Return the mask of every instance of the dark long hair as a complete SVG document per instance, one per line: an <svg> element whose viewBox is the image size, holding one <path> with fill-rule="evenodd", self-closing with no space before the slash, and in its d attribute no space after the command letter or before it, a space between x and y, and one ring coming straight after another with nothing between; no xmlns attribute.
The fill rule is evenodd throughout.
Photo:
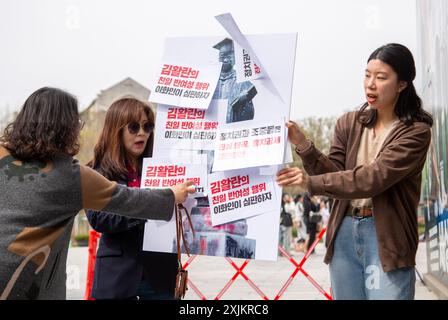
<svg viewBox="0 0 448 320"><path fill-rule="evenodd" d="M401 91L394 110L399 119L406 124L409 125L415 122L424 122L432 126L433 122L431 114L424 110L422 106L422 102L420 98L417 94L413 83L416 73L415 63L412 54L408 48L400 44L392 43L383 46L375 50L370 56L367 62L373 59L378 59L387 64L398 74L398 81L405 81L407 84L406 88ZM377 110L368 109L368 103L364 103L358 113L358 121L368 127L372 127L375 123L377 116Z"/></svg>
<svg viewBox="0 0 448 320"><path fill-rule="evenodd" d="M127 153L122 138L123 134L123 130L129 123L134 121L139 122L144 113L150 122L154 125L155 116L149 104L133 98L123 98L113 103L107 111L103 128L97 143L94 148L94 157L87 165L98 170L103 175L107 178L114 180L118 178L125 180L128 174L127 165ZM151 157L153 148L154 138L152 133L148 139L146 146L140 158L140 162L145 157Z"/></svg>
<svg viewBox="0 0 448 320"><path fill-rule="evenodd" d="M81 128L79 120L78 106L77 99L72 95L62 90L54 88L44 87L36 91L29 96L25 102L21 110L14 121L7 126L0 140L2 145L16 158L23 161L45 161L50 160L53 156L62 154L73 156L77 154L79 150L79 133Z"/></svg>

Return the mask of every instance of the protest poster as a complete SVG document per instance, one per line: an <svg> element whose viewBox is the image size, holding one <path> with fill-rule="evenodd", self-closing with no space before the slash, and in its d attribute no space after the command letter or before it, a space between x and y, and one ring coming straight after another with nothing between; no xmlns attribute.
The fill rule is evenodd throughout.
<svg viewBox="0 0 448 320"><path fill-rule="evenodd" d="M218 121L219 101L213 100L207 110L183 108L167 105L163 105L159 104L157 108L157 120L155 126L155 140L154 150L164 149L167 145L170 149L187 150L213 150L216 140L219 122Z"/></svg>
<svg viewBox="0 0 448 320"><path fill-rule="evenodd" d="M217 172L209 175L207 192L209 199L212 225L215 226L260 214L278 209L278 204L274 185L275 181L272 175L265 176L259 175L259 168L250 168L252 169L225 171L227 172Z"/></svg>
<svg viewBox="0 0 448 320"><path fill-rule="evenodd" d="M205 189L207 186L207 169L205 164L207 163L206 155L197 155L195 159L199 159L195 162L189 161L187 159L166 157L148 158L144 158L143 160L141 180L141 188L166 188L189 181L193 181L196 189L196 195L205 193Z"/></svg>
<svg viewBox="0 0 448 320"><path fill-rule="evenodd" d="M263 63L264 69L269 71L269 78L277 86L280 97L266 88L266 79L261 78L248 81L237 78L235 48L234 41L228 37L174 37L166 39L163 57L165 61L178 61L178 64L195 66L208 65L215 63L222 63L222 68L218 72L216 89L213 95L213 99L222 99L229 100L229 96L240 97L239 102L252 102L254 109L253 118L245 120L269 120L273 114L279 117L289 118L296 45L297 33L289 34L255 35L246 36L257 56ZM243 89L252 89L249 96L243 97ZM239 61L237 65L244 65L244 61ZM149 101L153 101L153 92L152 92ZM179 107L190 107L184 104ZM234 120L241 118L236 116ZM163 104L172 104L168 103L159 102ZM253 87L257 92L253 92Z"/></svg>
<svg viewBox="0 0 448 320"><path fill-rule="evenodd" d="M228 37L174 37L166 39L163 56L166 61L176 60L181 64L200 65L221 62L223 66L217 80L218 82L210 106L218 104L209 120L218 122L218 127L222 124L243 121L271 121L273 117L289 119L294 68L297 33L289 34L253 35L246 36L257 56L263 62L263 66L269 71L269 84L266 78L261 78L248 81L244 79L237 78L237 73L245 71L237 71L237 66L244 65L244 61L236 61L234 41ZM179 129L168 139L156 127L155 138L155 150L174 148L184 148L187 143L182 141L184 136ZM289 145L285 143L284 162L292 162L292 156ZM175 105L165 105L163 103L158 106L158 112ZM275 83L278 93L270 89L270 82ZM200 146L197 142L189 142L195 145L194 150L199 150ZM212 150L211 143L202 150ZM163 126L157 117L156 125ZM162 116L160 121L167 121ZM176 138L180 143L174 143ZM153 94L151 93L151 102ZM189 107L184 105L183 108Z"/></svg>
<svg viewBox="0 0 448 320"><path fill-rule="evenodd" d="M214 172L219 171L232 170L244 168L283 164L286 136L285 123L285 119L267 121L260 122L256 121L251 121L250 125L244 122L239 122L222 125L218 131L217 140L215 144L213 170Z"/></svg>
<svg viewBox="0 0 448 320"><path fill-rule="evenodd" d="M211 102L203 119L194 119L193 123L185 124L184 128L193 127L197 121L218 121L217 130L228 125L239 125L243 128L265 127L280 123L280 119L289 119L297 34L277 34L275 35L251 35L246 37L258 59L263 62L263 67L269 77L240 79L235 68L244 67L244 62L236 64L234 59L244 59L244 55L235 56L235 45L230 37L193 37L169 38L165 41L164 58L168 61L176 61L180 64L200 66L206 64L221 62L222 66ZM212 205L210 195L189 199L184 205L190 209L195 234L191 233L188 223L184 222L187 243L191 253L208 255L273 261L277 259L281 194L282 190L274 181L272 188L275 192L275 204L254 210L254 216L246 217L236 215L232 221L213 226L211 213ZM214 175L211 171L216 155L212 144L182 141L191 140L189 135L194 135L195 130L199 131L200 127L182 130L191 131L184 136L180 133L184 119L179 119L179 129L167 129L168 111L174 104L158 104L158 114L156 118L156 125L154 155L168 155L176 159L178 152L186 151L177 149L187 149L206 154L208 161L207 165L208 179ZM148 220L145 229L144 251L177 252L175 226L173 222L154 221ZM270 155L260 161L260 167L242 170L251 171L249 179L275 181L276 165L268 166L271 162ZM244 161L236 161L234 169L218 172L230 177L244 166ZM284 154L283 161L293 158L287 144L283 143L281 149L276 156ZM189 108L186 106L175 106L181 108ZM275 90L271 89L275 82Z"/></svg>
<svg viewBox="0 0 448 320"><path fill-rule="evenodd" d="M164 58L162 64L159 68L155 78L150 87L151 93L150 98L150 102L170 105L185 108L190 108L207 109L214 93L221 68L221 63L217 62L211 63L202 63L200 66L188 63L172 62Z"/></svg>

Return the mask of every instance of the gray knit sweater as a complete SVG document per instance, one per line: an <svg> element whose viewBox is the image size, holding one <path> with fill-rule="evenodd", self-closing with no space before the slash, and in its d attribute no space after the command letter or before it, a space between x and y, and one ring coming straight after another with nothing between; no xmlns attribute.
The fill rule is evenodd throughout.
<svg viewBox="0 0 448 320"><path fill-rule="evenodd" d="M23 163L13 158L6 149L0 146L0 299L66 299L66 260L74 218L81 209L88 209L110 212L136 218L154 219L170 221L174 208L174 193L169 189L155 190L133 189L111 182L93 170L81 165L74 159L66 156L56 157L49 163Z"/></svg>

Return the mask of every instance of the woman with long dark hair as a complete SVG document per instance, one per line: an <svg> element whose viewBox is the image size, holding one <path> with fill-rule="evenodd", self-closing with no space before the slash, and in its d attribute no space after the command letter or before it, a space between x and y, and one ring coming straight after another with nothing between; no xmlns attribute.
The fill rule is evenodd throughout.
<svg viewBox="0 0 448 320"><path fill-rule="evenodd" d="M92 227L97 231L102 233L97 254L92 292L92 297L99 299L174 299L175 279L178 267L177 254L149 252L142 251L145 219L133 219L106 212L97 212L89 210L86 215ZM147 103L131 98L124 98L113 103L106 114L104 126L94 150L94 156L89 165L107 178L129 187L140 187L142 165L143 157L151 157L153 145L154 114L151 108Z"/></svg>
<svg viewBox="0 0 448 320"><path fill-rule="evenodd" d="M90 168L80 165L73 157L79 150L78 140L83 124L79 117L77 101L75 97L61 90L53 88L41 88L32 94L26 101L14 122L8 125L0 142L0 299L66 299L66 261L73 221L78 212L84 208L112 212L134 218L163 220L167 221L171 219L175 203L181 203L186 199L187 193L195 192L188 182L171 188L158 190L142 190L129 188L110 181Z"/></svg>
<svg viewBox="0 0 448 320"><path fill-rule="evenodd" d="M323 155L292 121L288 123L290 141L296 146L296 151L303 161L306 174L297 168L289 168L279 171L277 180L281 186L298 185L307 188L311 195L324 195L335 199L329 220L326 241L327 251L324 262L329 263L333 297L337 299L413 299L415 291L415 259L418 246L417 209L419 202L422 172L431 138L432 116L424 110L413 84L416 73L414 60L410 51L403 45L392 43L378 48L370 55L365 72L364 87L367 102L357 111L347 113L338 119L329 155Z"/></svg>

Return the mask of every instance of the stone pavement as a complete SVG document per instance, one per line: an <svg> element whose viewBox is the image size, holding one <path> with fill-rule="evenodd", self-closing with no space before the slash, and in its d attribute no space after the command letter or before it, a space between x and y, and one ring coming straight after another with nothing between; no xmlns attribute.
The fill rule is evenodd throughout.
<svg viewBox="0 0 448 320"><path fill-rule="evenodd" d="M188 268L189 272L189 277L207 299L214 299L236 271L224 258L217 257L197 256ZM273 299L278 293L295 269L294 265L287 259L280 256L277 262L260 261L251 261L243 271L260 289L269 299ZM70 248L67 263L67 300L84 299L88 254L86 246L79 248ZM322 300L326 299L304 276L300 271L280 299L291 300ZM328 268L323 262L323 258L325 251L325 246L321 242L316 248L316 253L306 261L303 267L325 291L330 292L330 282ZM220 299L247 300L256 300L262 298L240 275ZM417 275L416 290L416 300L423 300L438 299L421 281ZM417 255L417 271L422 276L427 271L426 258L426 244L421 241ZM195 300L199 299L194 290L190 287L185 298L187 300ZM303 253L294 253L293 257L298 263L304 255ZM244 259L232 259L240 267ZM186 262L188 257L184 255L181 261Z"/></svg>

